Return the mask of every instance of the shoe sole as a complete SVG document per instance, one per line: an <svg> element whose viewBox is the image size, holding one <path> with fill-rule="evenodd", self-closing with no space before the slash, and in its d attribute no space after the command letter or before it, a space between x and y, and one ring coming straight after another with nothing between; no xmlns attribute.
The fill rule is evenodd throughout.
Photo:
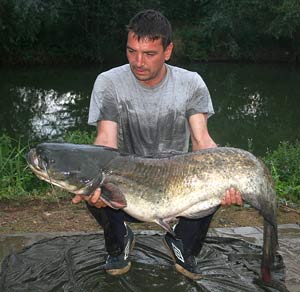
<svg viewBox="0 0 300 292"><path fill-rule="evenodd" d="M164 238L163 241L163 242L174 263L175 265L175 269L179 272L185 276L190 279L195 280L202 278L203 276L199 274L193 273L182 267L181 265L177 264L176 259L172 251L169 247Z"/></svg>
<svg viewBox="0 0 300 292"><path fill-rule="evenodd" d="M127 266L123 268L119 269L114 269L106 270L106 273L113 276L121 275L126 273L130 270L131 266L131 262L129 262Z"/></svg>
<svg viewBox="0 0 300 292"><path fill-rule="evenodd" d="M112 269L106 270L106 274L107 273L110 275L114 276L121 275L126 273L130 270L131 266L131 262L128 262L128 265L123 268L117 269ZM131 246L130 252L132 251L135 245L135 243L136 239L134 237L134 240L132 242L132 248Z"/></svg>

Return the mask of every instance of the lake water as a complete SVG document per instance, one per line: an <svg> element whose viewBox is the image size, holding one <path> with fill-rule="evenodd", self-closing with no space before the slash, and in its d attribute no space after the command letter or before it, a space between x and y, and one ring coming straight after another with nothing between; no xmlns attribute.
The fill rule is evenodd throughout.
<svg viewBox="0 0 300 292"><path fill-rule="evenodd" d="M237 64L219 63L217 64L201 64L185 66L187 68L199 72L210 90L216 114L209 119L209 130L214 140L221 146L229 145L251 150L258 155L263 155L267 150L276 148L281 141L293 141L300 140L300 68L284 64ZM105 69L98 67L61 67L0 68L0 103L1 107L0 134L5 133L16 138L20 137L31 140L61 140L67 131L78 129L84 130L91 129L87 124L87 119L90 95L96 76Z"/></svg>

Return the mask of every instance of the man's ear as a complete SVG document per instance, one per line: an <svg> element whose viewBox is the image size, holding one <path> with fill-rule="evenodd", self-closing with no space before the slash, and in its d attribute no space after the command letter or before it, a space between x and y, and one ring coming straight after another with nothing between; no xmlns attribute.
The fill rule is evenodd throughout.
<svg viewBox="0 0 300 292"><path fill-rule="evenodd" d="M171 57L174 46L173 42L171 42L166 48L164 52L165 56L165 61L168 61Z"/></svg>

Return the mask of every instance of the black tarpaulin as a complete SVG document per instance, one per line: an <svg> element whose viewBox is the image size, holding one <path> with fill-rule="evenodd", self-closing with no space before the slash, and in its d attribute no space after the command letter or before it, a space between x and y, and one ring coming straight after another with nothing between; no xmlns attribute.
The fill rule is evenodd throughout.
<svg viewBox="0 0 300 292"><path fill-rule="evenodd" d="M276 257L275 269L273 273L273 281L267 285L260 280L261 247L249 243L239 239L216 237L207 237L205 244L198 258L198 265L203 275L201 279L194 281L187 278L175 271L173 264L162 242L163 235L146 232L136 234L136 246L131 254L132 266L128 274L120 276L109 276L101 267L105 261L106 255L103 235L99 233L68 236L62 236L51 239L42 240L16 253L10 254L3 260L1 270L0 291L70 291L74 292L81 291L132 291L136 292L159 291L169 292L178 291L231 291L287 291L284 284L285 271L281 255Z"/></svg>

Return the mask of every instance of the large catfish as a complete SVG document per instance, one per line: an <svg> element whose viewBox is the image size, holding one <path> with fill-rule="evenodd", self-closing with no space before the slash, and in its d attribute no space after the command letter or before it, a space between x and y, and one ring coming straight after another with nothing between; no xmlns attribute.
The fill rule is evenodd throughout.
<svg viewBox="0 0 300 292"><path fill-rule="evenodd" d="M214 148L188 153L170 153L151 158L139 157L132 155L123 155L113 149L101 146L60 143L42 143L28 153L27 161L32 170L38 177L75 194L89 195L98 187L103 187L102 200L112 208L121 209L137 219L147 222L155 222L172 234L174 234L168 223L175 218L181 216L189 218L200 218L212 213L217 209L227 188L233 187L241 192L243 200L258 210L264 219L263 250L261 269L263 281L271 281L271 270L278 245L277 234L276 209L276 197L271 176L264 164L249 152L240 149L223 147Z"/></svg>

